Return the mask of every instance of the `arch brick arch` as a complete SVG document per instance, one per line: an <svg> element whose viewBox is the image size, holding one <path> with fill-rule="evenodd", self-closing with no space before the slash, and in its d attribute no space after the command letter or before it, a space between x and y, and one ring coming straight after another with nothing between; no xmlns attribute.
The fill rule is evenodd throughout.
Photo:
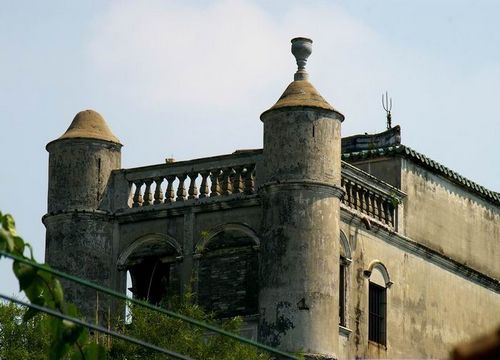
<svg viewBox="0 0 500 360"><path fill-rule="evenodd" d="M389 273L385 265L379 260L373 260L369 265L367 269L364 272L365 277L371 280L373 273L374 270L377 270L382 277L383 279L383 284L378 284L388 288L390 288L393 284L393 283L390 278Z"/></svg>
<svg viewBox="0 0 500 360"><path fill-rule="evenodd" d="M133 241L129 246L122 251L118 258L117 264L118 270L129 271L132 282L131 290L135 298L140 298L157 304L165 300L167 296L178 295L180 290L180 274L179 263L182 259L182 249L178 242L172 237L165 234L157 233L150 233L142 236Z"/></svg>
<svg viewBox="0 0 500 360"><path fill-rule="evenodd" d="M197 271L198 278L197 287L199 303L206 309L213 312L220 317L252 315L258 313L258 251L260 240L256 232L246 224L238 223L220 224L206 232L196 247Z"/></svg>
<svg viewBox="0 0 500 360"><path fill-rule="evenodd" d="M239 232L246 235L250 239L255 243L253 245L256 250L260 247L260 239L257 233L253 228L248 225L244 223L226 223L224 224L220 224L203 233L201 238L197 245L195 250L195 254L201 254L214 239L220 234L224 232Z"/></svg>

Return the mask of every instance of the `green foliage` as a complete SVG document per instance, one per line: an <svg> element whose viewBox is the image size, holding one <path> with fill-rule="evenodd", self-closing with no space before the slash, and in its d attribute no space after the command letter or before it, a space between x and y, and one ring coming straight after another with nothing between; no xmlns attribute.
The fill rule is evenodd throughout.
<svg viewBox="0 0 500 360"><path fill-rule="evenodd" d="M19 360L31 359L35 360L42 359L46 359L46 354L50 345L50 331L48 331L49 324L48 323L49 318L43 314L39 314L26 321L22 320L25 309L10 303L0 303L0 359Z"/></svg>
<svg viewBox="0 0 500 360"><path fill-rule="evenodd" d="M39 313L32 309L26 309L10 304L0 303L0 359L54 359L88 360L113 359L165 359L166 355L120 340L112 340L106 336L90 335L87 329L69 321ZM243 359L270 359L267 354L260 353L250 346L221 335L209 334L204 330L177 319L137 306L130 306L133 323L127 324L121 320L117 322L115 329L125 334L196 359L216 360ZM19 261L13 261L13 270L19 282L20 289L31 303L52 309L72 317L79 317L78 309L72 304L65 301L61 282L50 273ZM14 219L9 214L3 215L0 211L0 250L34 262L31 246L25 242L16 232ZM208 314L192 301L192 294L187 294L181 299L171 299L166 306L172 310L192 318L217 325L212 315ZM225 330L237 333L241 326L241 319L235 318L223 322L222 326ZM29 258L24 255L25 249L29 249ZM50 269L47 265L43 265L45 269Z"/></svg>
<svg viewBox="0 0 500 360"><path fill-rule="evenodd" d="M250 346L223 336L214 334L209 334L204 330L193 326L181 320L175 319L135 305L130 305L130 315L132 320L130 324L122 323L120 331L125 334L191 357L195 359L217 360L244 359L252 360L271 359L267 354L260 353ZM215 321L212 315L208 314L200 307L193 303L191 294L187 294L181 300L175 299L170 302L169 307L176 312L192 318L219 326L228 331L238 332L242 324L241 318L233 318L226 321L221 325ZM165 359L166 356L130 343L114 340L110 349L110 359Z"/></svg>
<svg viewBox="0 0 500 360"><path fill-rule="evenodd" d="M40 330L43 335L33 337L33 342L41 341L46 345L48 357L55 360L64 358L93 360L104 359L105 348L101 349L89 340L88 330L69 321L47 316L42 317L43 321L37 320L37 311L30 309L24 312L23 317L14 317L20 321L9 321L9 316L17 312L8 306L0 329L4 335L4 328L12 330L11 335L17 331L26 330L28 334L30 329L35 328ZM62 287L60 281L51 274L19 261L13 261L13 270L19 282L20 288L31 303L52 309L69 316L78 317L78 312L75 306L65 301ZM3 215L0 211L0 250L34 262L31 247L17 234L13 217L8 214ZM2 348L12 349L11 344L15 344L19 341L24 342L23 337L10 336L3 339ZM31 347L26 342L25 346L20 346L18 351L30 351L34 349L40 351L40 347ZM0 359L15 359L16 353L4 357ZM25 249L30 249L30 258L24 255ZM25 359L34 358L29 356L21 357Z"/></svg>

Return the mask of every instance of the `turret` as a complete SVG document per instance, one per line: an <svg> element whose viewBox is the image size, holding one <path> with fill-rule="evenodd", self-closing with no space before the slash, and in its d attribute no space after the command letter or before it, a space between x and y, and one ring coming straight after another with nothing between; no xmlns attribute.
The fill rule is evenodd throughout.
<svg viewBox="0 0 500 360"><path fill-rule="evenodd" d="M292 52L296 58L298 69L292 82L275 105L261 115L264 126L263 166L260 192L263 210L261 236L259 309L260 309L259 337L261 341L290 352L302 352L311 357L323 359L334 357L338 354L338 326L339 312L338 289L340 249L339 244L340 198L343 192L340 187L341 163L341 140L340 129L344 116L333 108L319 93L309 81L305 66L312 49L312 40L304 38L294 38L292 42Z"/></svg>
<svg viewBox="0 0 500 360"><path fill-rule="evenodd" d="M62 136L48 144L46 148L49 153L48 213L42 218L46 228L46 262L55 268L76 276L90 280L107 287L113 287L116 281L116 272L113 263L113 228L106 199L107 188L112 170L119 169L121 165L121 144L111 131L102 116L93 110L87 110L78 113L68 129ZM96 303L88 300L97 299L95 291L70 282L63 282L67 298L81 308L83 315L89 317L95 313ZM107 313L105 300L101 298L100 306L103 313Z"/></svg>

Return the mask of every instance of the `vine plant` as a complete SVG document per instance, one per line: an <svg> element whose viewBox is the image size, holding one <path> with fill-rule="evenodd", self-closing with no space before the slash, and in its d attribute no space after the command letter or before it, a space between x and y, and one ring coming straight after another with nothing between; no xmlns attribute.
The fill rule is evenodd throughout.
<svg viewBox="0 0 500 360"><path fill-rule="evenodd" d="M49 336L51 340L48 357L49 360L70 359L98 360L106 358L106 349L101 345L97 344L90 339L89 330L70 321L48 316L43 320L48 322ZM72 317L79 317L79 311L75 305L64 300L64 293L60 281L50 273L18 261L13 261L13 271L19 282L20 290L24 293L31 303L52 309ZM0 213L0 250L26 259L35 262L31 245L25 242L16 232L14 218L9 214ZM30 308L23 314L23 321L27 321L37 315L37 311ZM29 257L23 255L29 250ZM42 265L48 269L49 265Z"/></svg>

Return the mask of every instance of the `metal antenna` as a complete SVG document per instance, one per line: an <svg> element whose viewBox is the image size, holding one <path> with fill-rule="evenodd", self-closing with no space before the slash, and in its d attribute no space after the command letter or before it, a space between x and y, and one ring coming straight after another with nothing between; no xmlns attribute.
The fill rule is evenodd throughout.
<svg viewBox="0 0 500 360"><path fill-rule="evenodd" d="M384 94L382 94L382 105L384 110L386 111L387 115L386 114L387 120L387 129L391 129L392 127L391 121L392 119L391 115L392 105L392 98L389 98L388 95L387 90L385 94L385 100L384 98Z"/></svg>

